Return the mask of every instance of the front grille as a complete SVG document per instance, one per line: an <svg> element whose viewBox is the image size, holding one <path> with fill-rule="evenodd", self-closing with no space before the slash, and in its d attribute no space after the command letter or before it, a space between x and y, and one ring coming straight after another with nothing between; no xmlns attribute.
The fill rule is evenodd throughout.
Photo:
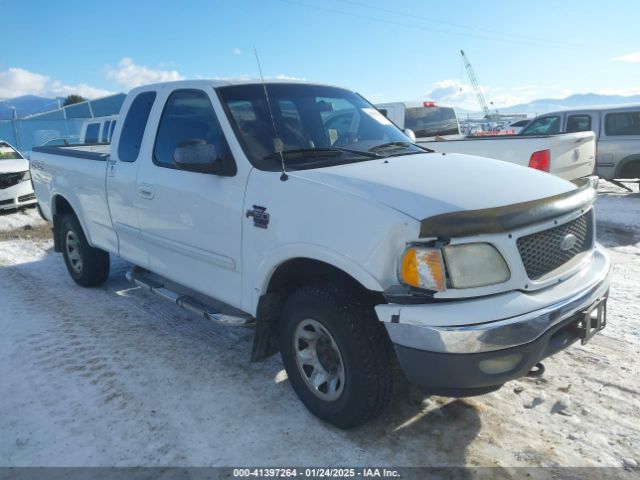
<svg viewBox="0 0 640 480"><path fill-rule="evenodd" d="M527 274L530 279L535 280L563 265L579 254L591 249L593 241L593 217L590 211L565 224L543 231L519 238L516 243ZM571 234L576 237L575 245L565 250L561 248L562 241Z"/></svg>
<svg viewBox="0 0 640 480"><path fill-rule="evenodd" d="M0 189L5 189L13 186L19 183L23 179L24 172L18 172L14 173L0 174Z"/></svg>
<svg viewBox="0 0 640 480"><path fill-rule="evenodd" d="M30 194L18 197L18 201L20 202L24 202L32 200L36 199L35 198L35 194L31 193L33 194Z"/></svg>
<svg viewBox="0 0 640 480"><path fill-rule="evenodd" d="M12 199L7 199L9 200L4 200L0 201L0 206L3 205L5 205L12 204L14 200Z"/></svg>

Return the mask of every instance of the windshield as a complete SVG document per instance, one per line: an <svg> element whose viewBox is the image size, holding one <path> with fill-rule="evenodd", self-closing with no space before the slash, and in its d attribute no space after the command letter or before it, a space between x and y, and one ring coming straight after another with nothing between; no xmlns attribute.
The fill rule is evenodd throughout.
<svg viewBox="0 0 640 480"><path fill-rule="evenodd" d="M416 137L429 137L451 135L456 135L460 133L457 118L454 109L450 107L419 107L417 108L407 108L405 115L405 127L414 131Z"/></svg>
<svg viewBox="0 0 640 480"><path fill-rule="evenodd" d="M412 144L410 139L370 104L357 94L340 88L300 84L266 84L270 105L267 105L263 84L218 87L218 93L247 156L255 167L264 170L279 170L281 166L280 150L282 152L287 169L315 168L397 155L424 153L425 149ZM270 116L269 106L274 118Z"/></svg>
<svg viewBox="0 0 640 480"><path fill-rule="evenodd" d="M0 142L0 160L19 159L24 158L20 154L9 145L4 142Z"/></svg>

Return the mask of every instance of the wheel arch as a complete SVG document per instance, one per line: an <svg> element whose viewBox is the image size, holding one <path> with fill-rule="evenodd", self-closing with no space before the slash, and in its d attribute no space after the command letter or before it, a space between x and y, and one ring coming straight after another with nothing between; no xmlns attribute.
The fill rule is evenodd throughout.
<svg viewBox="0 0 640 480"><path fill-rule="evenodd" d="M62 244L61 240L60 223L63 217L68 214L74 215L78 220L86 238L90 245L91 241L86 228L84 224L84 220L77 214L77 211L69 200L61 194L53 194L51 202L51 210L53 226L54 251L61 252Z"/></svg>
<svg viewBox="0 0 640 480"><path fill-rule="evenodd" d="M615 173L614 178L636 178L640 177L640 153L629 155L618 162Z"/></svg>
<svg viewBox="0 0 640 480"><path fill-rule="evenodd" d="M294 291L303 286L321 283L335 283L361 297L373 305L385 302L380 285L366 276L360 278L331 262L311 257L294 257L282 261L276 265L265 279L264 285L258 300L256 310L256 326L251 361L259 361L265 359L277 352L277 332L279 317L287 297Z"/></svg>

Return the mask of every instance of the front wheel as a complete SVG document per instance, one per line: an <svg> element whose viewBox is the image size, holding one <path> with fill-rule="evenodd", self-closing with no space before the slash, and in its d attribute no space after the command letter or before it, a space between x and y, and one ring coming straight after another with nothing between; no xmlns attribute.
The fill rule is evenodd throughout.
<svg viewBox="0 0 640 480"><path fill-rule="evenodd" d="M280 350L289 379L297 395L309 410L319 418L340 428L347 429L361 425L381 413L390 401L392 390L391 348L383 325L378 321L372 308L361 303L356 295L349 294L336 286L305 286L292 294L286 301L281 318L280 333Z"/></svg>
<svg viewBox="0 0 640 480"><path fill-rule="evenodd" d="M101 284L108 278L110 265L109 254L102 250L90 246L86 238L79 222L75 215L69 214L64 216L60 223L60 236L63 255L68 272L74 281L79 285L85 287L93 287Z"/></svg>

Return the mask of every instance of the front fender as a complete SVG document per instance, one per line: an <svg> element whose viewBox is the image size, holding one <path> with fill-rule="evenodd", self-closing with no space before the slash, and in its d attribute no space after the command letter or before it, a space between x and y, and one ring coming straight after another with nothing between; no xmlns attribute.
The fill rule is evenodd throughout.
<svg viewBox="0 0 640 480"><path fill-rule="evenodd" d="M302 243L282 245L272 249L264 251L258 264L251 288L251 295L247 296L249 304L245 306L247 311L256 313L260 296L266 293L271 279L277 268L284 263L293 259L302 258L320 261L330 265L349 275L367 289L373 291L383 291L384 289L378 280L367 270L353 259L339 252L316 244Z"/></svg>

